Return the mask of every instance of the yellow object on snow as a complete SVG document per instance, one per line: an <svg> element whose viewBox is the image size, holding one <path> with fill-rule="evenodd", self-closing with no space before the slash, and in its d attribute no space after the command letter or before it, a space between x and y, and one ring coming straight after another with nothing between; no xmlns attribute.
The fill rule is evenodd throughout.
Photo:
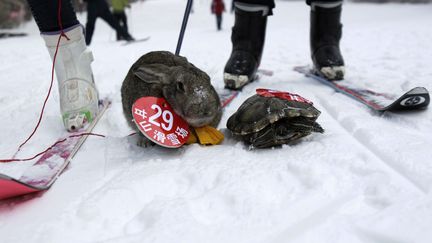
<svg viewBox="0 0 432 243"><path fill-rule="evenodd" d="M224 137L223 133L221 132L215 128L210 126L203 126L205 127L195 128L191 128L191 133L187 142L187 144L198 143L204 145L215 145L219 144L223 141Z"/></svg>
<svg viewBox="0 0 432 243"><path fill-rule="evenodd" d="M191 127L190 134L188 140L186 142L187 146L188 145L195 143L198 143L198 140L196 136L194 131L192 130L195 129Z"/></svg>

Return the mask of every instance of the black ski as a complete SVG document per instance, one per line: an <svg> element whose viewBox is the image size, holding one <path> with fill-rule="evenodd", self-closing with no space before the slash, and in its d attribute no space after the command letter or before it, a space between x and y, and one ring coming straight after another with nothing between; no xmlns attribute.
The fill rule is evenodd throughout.
<svg viewBox="0 0 432 243"><path fill-rule="evenodd" d="M27 33L22 33L6 32L0 32L0 39L4 38L17 37L22 37L27 36Z"/></svg>
<svg viewBox="0 0 432 243"><path fill-rule="evenodd" d="M299 66L294 68L294 70L322 83L333 88L333 89L346 95L351 98L364 104L375 111L389 111L412 110L424 109L430 104L430 98L428 90L423 87L416 87L401 95L397 95L378 92L363 88L357 87L359 86L347 80L342 80L334 81L328 80L318 75L308 66Z"/></svg>
<svg viewBox="0 0 432 243"><path fill-rule="evenodd" d="M150 39L150 36L147 37L138 39L136 39L131 41L127 41L123 43L122 42L122 46L131 45L129 44L134 44L142 42L144 42Z"/></svg>

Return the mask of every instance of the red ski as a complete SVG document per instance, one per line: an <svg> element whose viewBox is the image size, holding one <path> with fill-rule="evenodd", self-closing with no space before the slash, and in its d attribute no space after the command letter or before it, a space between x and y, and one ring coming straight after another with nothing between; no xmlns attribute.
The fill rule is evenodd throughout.
<svg viewBox="0 0 432 243"><path fill-rule="evenodd" d="M224 90L217 90L218 95L220 99L222 109L223 108L224 108L230 104L237 96L239 93L239 91L227 89L222 89Z"/></svg>
<svg viewBox="0 0 432 243"><path fill-rule="evenodd" d="M16 179L0 173L0 200L22 195L35 192L43 191L49 189L62 172L63 172L79 149L110 105L110 101L105 100L100 103L100 111L97 117L85 128L73 133L62 139L58 140L52 148L51 148L40 157L35 164L34 164L25 171L19 179Z"/></svg>

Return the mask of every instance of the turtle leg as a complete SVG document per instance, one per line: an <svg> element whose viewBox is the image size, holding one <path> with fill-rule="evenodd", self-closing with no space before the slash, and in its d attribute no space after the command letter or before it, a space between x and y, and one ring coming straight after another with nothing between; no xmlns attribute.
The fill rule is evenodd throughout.
<svg viewBox="0 0 432 243"><path fill-rule="evenodd" d="M275 143L274 131L269 126L269 128L261 130L262 131L253 134L249 137L247 142L251 144L254 148L265 148L272 147L277 145L279 145Z"/></svg>
<svg viewBox="0 0 432 243"><path fill-rule="evenodd" d="M305 117L295 117L288 120L289 124L292 128L291 129L301 132L309 132L309 134L312 132L316 132L323 133L324 131L324 129L313 119L312 119Z"/></svg>
<svg viewBox="0 0 432 243"><path fill-rule="evenodd" d="M254 147L259 148L266 148L270 147L279 146L283 144L287 144L300 138L308 134L305 134L297 131L290 128L288 124L282 123L272 124L267 127L259 132L252 135L249 139L249 143L253 145Z"/></svg>
<svg viewBox="0 0 432 243"><path fill-rule="evenodd" d="M290 144L305 136L309 135L313 132L324 132L323 128L317 123L313 120L303 117L295 117L297 118L286 119L270 125L266 128L258 132L246 137L247 142L251 144L257 148L265 148L277 146L285 144Z"/></svg>

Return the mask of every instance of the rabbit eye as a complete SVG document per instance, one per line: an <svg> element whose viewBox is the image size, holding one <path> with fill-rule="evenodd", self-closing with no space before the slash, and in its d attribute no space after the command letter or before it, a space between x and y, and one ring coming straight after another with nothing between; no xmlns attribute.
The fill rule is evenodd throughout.
<svg viewBox="0 0 432 243"><path fill-rule="evenodd" d="M185 92L184 85L182 82L177 82L177 90L184 93Z"/></svg>

